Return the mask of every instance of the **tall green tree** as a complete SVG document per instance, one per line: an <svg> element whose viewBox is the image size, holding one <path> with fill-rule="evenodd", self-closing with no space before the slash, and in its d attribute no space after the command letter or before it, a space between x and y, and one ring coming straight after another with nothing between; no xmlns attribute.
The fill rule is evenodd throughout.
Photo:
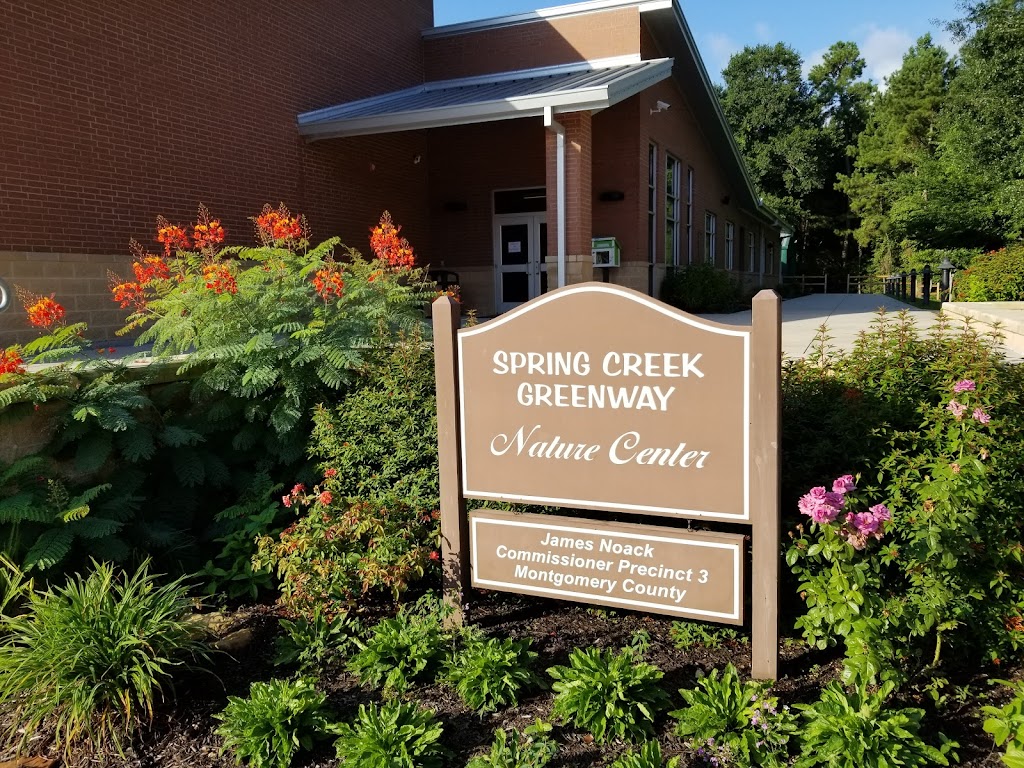
<svg viewBox="0 0 1024 768"><path fill-rule="evenodd" d="M987 229L991 238L1016 239L1024 235L1024 0L985 0L965 4L965 17L950 27L962 42L961 52L962 66L950 89L942 121L942 151L951 174L970 177L980 189L977 217L991 216Z"/></svg>
<svg viewBox="0 0 1024 768"><path fill-rule="evenodd" d="M841 40L831 46L820 63L811 68L808 79L823 121L824 154L823 159L826 180L832 180L821 192L818 205L824 218L832 223L835 235L840 239L840 251L837 255L838 264L821 265L833 270L835 266L848 269L851 265L849 253L855 218L847 194L833 182L841 175L850 175L858 138L866 127L876 89L873 83L864 79L866 64L856 43Z"/></svg>
<svg viewBox="0 0 1024 768"><path fill-rule="evenodd" d="M733 56L723 72L725 86L720 93L723 109L757 186L766 203L788 220L796 229L794 246L805 252L816 248L814 238L820 226L811 198L826 182L822 156L824 141L821 115L810 88L802 76L802 60L797 52L782 43L773 46L763 45L748 47Z"/></svg>
<svg viewBox="0 0 1024 768"><path fill-rule="evenodd" d="M852 170L840 175L838 186L849 198L852 212L860 219L854 234L858 242L886 258L898 251L898 245L916 230L928 227L933 207L944 203L940 188L928 193L935 180L946 175L936 159L939 146L938 120L954 71L949 55L926 34L905 54L901 68L887 79L885 89L875 99L868 120L852 151Z"/></svg>

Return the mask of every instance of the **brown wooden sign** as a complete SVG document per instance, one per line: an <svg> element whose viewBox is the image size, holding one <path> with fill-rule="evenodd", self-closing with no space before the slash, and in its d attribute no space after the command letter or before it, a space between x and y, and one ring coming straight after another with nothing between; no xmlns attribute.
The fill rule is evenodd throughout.
<svg viewBox="0 0 1024 768"><path fill-rule="evenodd" d="M742 535L684 531L667 527L620 524L550 515L517 514L491 510L478 510L469 514L472 586L563 599L733 624L742 624L743 540Z"/></svg>
<svg viewBox="0 0 1024 768"><path fill-rule="evenodd" d="M734 521L749 520L749 444L750 330L698 321L650 299L606 284L592 284L546 295L496 319L459 333L463 495L470 498Z"/></svg>
<svg viewBox="0 0 1024 768"><path fill-rule="evenodd" d="M473 585L600 604L628 606L727 623L743 622L741 537L565 518L473 513L474 541L471 548L467 497L750 524L752 544L751 612L753 677L776 678L778 657L779 437L781 330L780 300L772 290L754 297L752 326L727 326L701 320L634 291L605 283L586 283L552 291L496 319L472 328L459 329L459 304L444 296L433 303L440 471L442 558L445 595L456 621L462 622L473 558ZM582 557L574 543L598 548L594 558ZM709 572L707 583L692 584L693 569ZM552 525L574 528L552 535Z"/></svg>

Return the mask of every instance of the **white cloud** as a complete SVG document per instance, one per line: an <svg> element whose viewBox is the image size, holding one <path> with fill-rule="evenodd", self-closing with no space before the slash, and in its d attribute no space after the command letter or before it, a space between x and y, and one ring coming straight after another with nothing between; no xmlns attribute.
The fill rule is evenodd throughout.
<svg viewBox="0 0 1024 768"><path fill-rule="evenodd" d="M807 81L811 69L822 62L829 48L821 48L814 51L804 59L803 63L802 74L803 78Z"/></svg>
<svg viewBox="0 0 1024 768"><path fill-rule="evenodd" d="M765 21L755 23L755 34L758 40L763 43L773 42L774 32L772 27Z"/></svg>
<svg viewBox="0 0 1024 768"><path fill-rule="evenodd" d="M894 27L882 28L872 24L867 29L866 34L859 43L860 51L867 64L866 75L882 87L885 78L901 67L904 55L916 40L905 31Z"/></svg>
<svg viewBox="0 0 1024 768"><path fill-rule="evenodd" d="M708 53L708 68L714 80L719 80L720 73L728 64L731 57L742 49L741 45L727 35L718 33L711 35L708 39L708 45L704 48Z"/></svg>

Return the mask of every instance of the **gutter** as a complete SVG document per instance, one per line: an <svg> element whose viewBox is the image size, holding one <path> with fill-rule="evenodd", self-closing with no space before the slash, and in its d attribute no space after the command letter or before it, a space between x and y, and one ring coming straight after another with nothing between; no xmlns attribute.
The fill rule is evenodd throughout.
<svg viewBox="0 0 1024 768"><path fill-rule="evenodd" d="M544 109L544 126L556 134L556 184L557 218L557 288L566 286L566 210L565 155L566 151L564 126L554 120L552 107L547 105Z"/></svg>

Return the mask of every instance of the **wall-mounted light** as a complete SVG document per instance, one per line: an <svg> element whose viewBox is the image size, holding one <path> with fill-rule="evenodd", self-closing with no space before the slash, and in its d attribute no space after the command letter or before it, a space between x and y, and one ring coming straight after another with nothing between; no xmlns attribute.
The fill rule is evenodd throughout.
<svg viewBox="0 0 1024 768"><path fill-rule="evenodd" d="M669 103L658 99L654 108L650 110L650 114L659 113L667 110L672 106Z"/></svg>
<svg viewBox="0 0 1024 768"><path fill-rule="evenodd" d="M421 163L422 159L421 155L419 154L414 155L414 156L412 161L414 165L417 165Z"/></svg>

